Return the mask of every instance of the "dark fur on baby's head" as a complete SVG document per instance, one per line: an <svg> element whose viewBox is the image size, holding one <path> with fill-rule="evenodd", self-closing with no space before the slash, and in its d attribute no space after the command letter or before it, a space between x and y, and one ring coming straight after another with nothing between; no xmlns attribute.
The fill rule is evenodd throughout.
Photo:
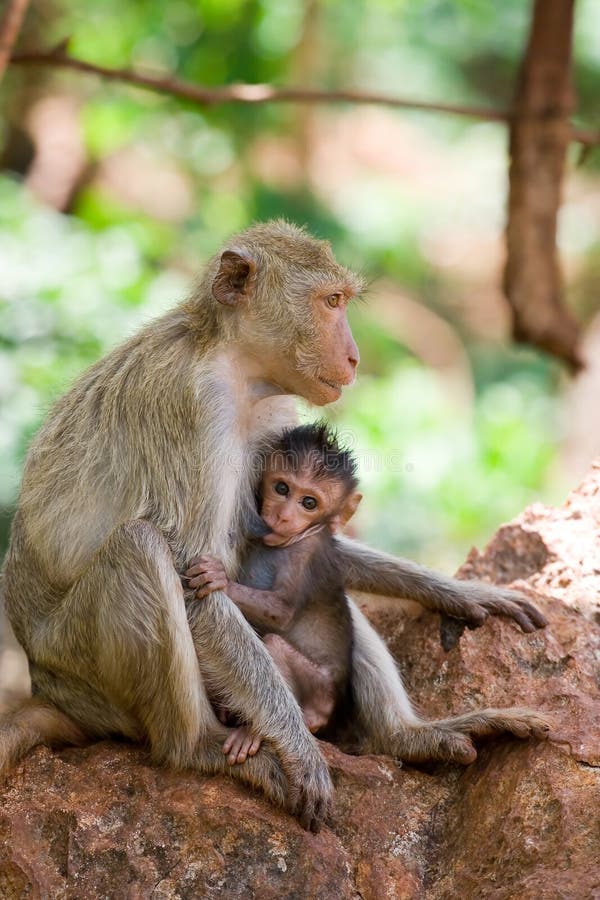
<svg viewBox="0 0 600 900"><path fill-rule="evenodd" d="M317 481L329 480L342 484L347 495L358 487L358 479L356 474L357 464L350 451L340 445L336 431L328 423L321 421L316 423L308 424L286 429L270 448L269 459L284 470L295 472L306 466Z"/></svg>

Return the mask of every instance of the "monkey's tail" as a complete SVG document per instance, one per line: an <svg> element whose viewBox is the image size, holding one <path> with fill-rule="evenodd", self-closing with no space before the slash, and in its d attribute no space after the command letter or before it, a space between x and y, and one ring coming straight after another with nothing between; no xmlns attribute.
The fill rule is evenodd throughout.
<svg viewBox="0 0 600 900"><path fill-rule="evenodd" d="M42 744L51 747L69 745L80 745L86 742L86 735L69 717L47 701L36 697L21 701L0 717L0 778L4 777L10 768L14 765L36 746Z"/></svg>

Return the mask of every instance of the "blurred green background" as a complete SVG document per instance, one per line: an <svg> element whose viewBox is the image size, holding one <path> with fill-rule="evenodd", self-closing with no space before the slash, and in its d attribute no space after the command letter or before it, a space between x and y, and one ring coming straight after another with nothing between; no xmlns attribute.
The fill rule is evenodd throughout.
<svg viewBox="0 0 600 900"><path fill-rule="evenodd" d="M184 297L201 266L228 235L254 221L283 215L331 241L340 260L365 272L370 288L351 316L362 356L359 381L330 414L360 459L365 498L357 524L359 534L375 544L450 571L459 565L472 544L483 545L497 527L533 501L558 502L584 471L600 442L597 365L600 270L600 151L593 151L581 166L573 147L560 226L560 244L567 282L567 301L587 327L588 371L574 383L553 360L510 343L508 314L500 291L507 170L507 132L501 125L375 107L290 105L195 107L169 98L73 73L14 67L1 85L0 165L0 558L5 547L24 454L48 407L82 369L148 319ZM320 0L138 0L85 3L80 0L51 0L31 5L20 46L49 47L69 36L71 54L109 67L130 66L213 86L237 81L371 89L424 99L508 107L529 23L530 5L522 0ZM600 19L597 0L577 3L576 74L580 124L599 127L597 99L600 93Z"/></svg>

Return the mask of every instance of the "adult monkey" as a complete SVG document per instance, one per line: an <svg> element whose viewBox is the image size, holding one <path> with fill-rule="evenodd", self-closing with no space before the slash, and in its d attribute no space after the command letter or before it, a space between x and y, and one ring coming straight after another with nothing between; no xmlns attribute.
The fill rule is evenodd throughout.
<svg viewBox="0 0 600 900"><path fill-rule="evenodd" d="M234 239L211 261L191 298L147 327L87 371L57 404L29 451L5 566L5 604L15 632L29 659L34 698L5 719L0 735L0 766L8 764L33 745L117 734L149 742L154 760L207 772L228 771L237 778L261 787L273 801L289 807L305 826L317 830L327 811L332 789L327 768L291 694L256 635L224 593L214 593L211 603L185 599L179 576L195 553L217 555L233 573L254 511L252 452L268 433L294 421L294 394L321 406L335 400L354 378L359 356L346 319L346 304L360 289L358 278L335 262L329 246L284 221L255 226ZM523 736L544 734L545 720L524 710L484 711L437 723L424 723L414 715L390 656L356 607L352 608L356 642L353 660L358 723L365 747L413 760L430 757L469 762L476 756L469 736L504 729ZM351 588L408 597L479 626L491 612L514 618L526 632L546 624L542 616L518 594L485 585L455 581L345 541L341 543ZM206 688L217 688L225 703L267 739L258 754L241 766L229 767L221 750L226 733L209 704Z"/></svg>

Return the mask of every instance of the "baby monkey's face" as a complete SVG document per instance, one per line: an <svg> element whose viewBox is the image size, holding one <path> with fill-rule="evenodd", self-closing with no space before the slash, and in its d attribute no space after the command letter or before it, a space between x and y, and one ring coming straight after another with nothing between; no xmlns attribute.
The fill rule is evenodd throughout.
<svg viewBox="0 0 600 900"><path fill-rule="evenodd" d="M283 545L291 538L300 534L313 525L326 521L332 523L345 501L345 486L333 478L316 480L309 468L301 468L297 471L270 465L265 473L262 482L262 496L261 517L272 531L263 538L264 545L275 547Z"/></svg>

